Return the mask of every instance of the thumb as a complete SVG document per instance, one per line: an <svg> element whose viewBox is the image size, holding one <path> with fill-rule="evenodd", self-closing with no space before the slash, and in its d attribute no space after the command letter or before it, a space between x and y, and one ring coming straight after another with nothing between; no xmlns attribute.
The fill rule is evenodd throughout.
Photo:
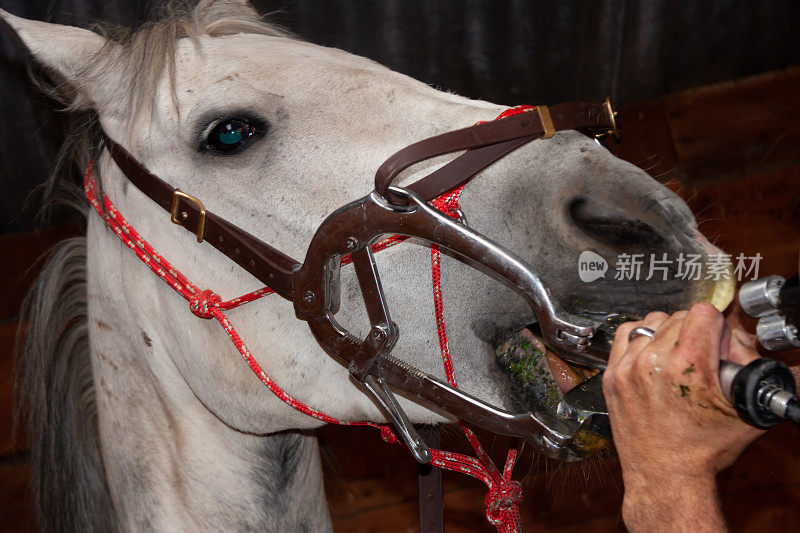
<svg viewBox="0 0 800 533"><path fill-rule="evenodd" d="M727 355L728 360L742 365L746 365L760 357L755 347L754 337L743 330L738 328L733 328L730 341L730 348Z"/></svg>

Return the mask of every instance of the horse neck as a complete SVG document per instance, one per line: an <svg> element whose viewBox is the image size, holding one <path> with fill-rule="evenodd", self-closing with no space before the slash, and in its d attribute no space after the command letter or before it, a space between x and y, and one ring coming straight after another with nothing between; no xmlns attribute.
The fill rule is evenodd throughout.
<svg viewBox="0 0 800 533"><path fill-rule="evenodd" d="M87 236L89 247L88 265L89 323L93 371L98 411L98 437L108 484L118 524L124 529L147 530L239 530L322 531L331 529L324 492L317 439L312 433L283 432L266 436L247 434L230 428L208 411L186 384L166 353L160 353L140 327L119 288L124 264L133 254L107 252L120 248L115 236L95 217L91 216Z"/></svg>

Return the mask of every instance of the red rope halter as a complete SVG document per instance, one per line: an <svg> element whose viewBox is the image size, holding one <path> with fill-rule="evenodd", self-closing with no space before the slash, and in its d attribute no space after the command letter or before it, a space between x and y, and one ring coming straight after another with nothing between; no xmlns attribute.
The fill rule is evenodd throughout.
<svg viewBox="0 0 800 533"><path fill-rule="evenodd" d="M211 290L201 290L156 251L126 220L107 196L100 191L93 174L93 160L86 167L84 190L89 203L126 246L157 275L189 302L190 311L200 318L217 320L254 373L269 390L282 401L303 414L330 424L357 426L371 426L379 429L383 440L393 444L397 439L390 426L366 421L341 421L301 402L286 392L273 381L253 357L224 312L253 301L274 292L271 288L265 287L236 298L225 301ZM518 450L510 448L502 474L497 468L474 434L465 424L461 423L461 428L478 458L431 448L431 464L444 469L467 474L483 482L489 489L484 499L487 519L502 533L515 533L522 530L518 507L522 497L520 483L511 479ZM441 354L446 377L453 387L457 386L448 345L441 287L440 253L438 245L431 244L431 262L435 316ZM436 198L432 203L435 208L455 218L460 216L459 198L464 186L462 185ZM395 235L373 245L372 250L376 252L404 241L409 237ZM517 106L500 113L498 119L535 109L531 106ZM349 264L352 260L350 256L344 256L341 264Z"/></svg>

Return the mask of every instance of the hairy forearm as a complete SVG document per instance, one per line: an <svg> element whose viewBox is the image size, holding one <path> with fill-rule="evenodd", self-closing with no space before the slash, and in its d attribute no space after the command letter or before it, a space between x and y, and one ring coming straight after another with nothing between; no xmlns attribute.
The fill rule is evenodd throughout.
<svg viewBox="0 0 800 533"><path fill-rule="evenodd" d="M716 487L716 483L713 475L686 477L671 476L660 478L653 476L625 476L625 493L622 510L623 519L628 529L633 533L644 532L671 532L675 531L710 532L723 532L727 530L720 508Z"/></svg>

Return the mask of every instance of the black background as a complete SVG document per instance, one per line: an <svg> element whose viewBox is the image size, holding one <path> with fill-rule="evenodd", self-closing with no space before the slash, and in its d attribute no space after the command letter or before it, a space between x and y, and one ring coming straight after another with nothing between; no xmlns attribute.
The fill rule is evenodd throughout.
<svg viewBox="0 0 800 533"><path fill-rule="evenodd" d="M800 63L800 4L794 0L655 0L647 1L603 0L533 1L511 0L380 0L259 0L252 2L262 14L274 12L271 19L309 41L363 55L440 88L502 104L547 103L576 99L595 99L608 95L618 104L639 101L684 88L736 78ZM27 53L4 27L0 32L0 234L31 229L35 210L21 208L34 185L45 181L64 133L64 118L33 88L26 71ZM136 26L160 3L125 0L0 0L0 7L23 17L84 26L95 20Z"/></svg>

